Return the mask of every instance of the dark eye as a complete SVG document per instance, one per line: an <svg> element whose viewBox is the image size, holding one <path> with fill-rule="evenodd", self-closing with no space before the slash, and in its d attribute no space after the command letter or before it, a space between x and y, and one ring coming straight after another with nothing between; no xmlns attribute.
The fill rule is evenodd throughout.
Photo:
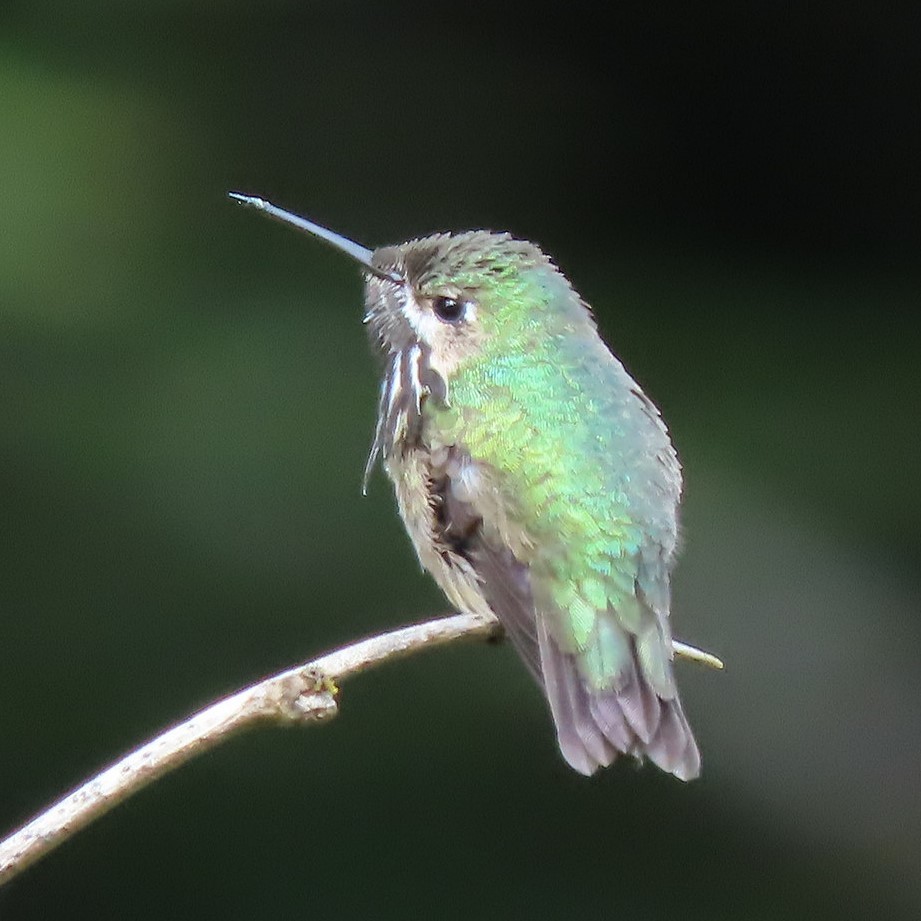
<svg viewBox="0 0 921 921"><path fill-rule="evenodd" d="M432 305L435 315L441 320L445 322L457 322L462 319L466 311L467 306L467 302L461 299L444 296L438 296L433 299Z"/></svg>

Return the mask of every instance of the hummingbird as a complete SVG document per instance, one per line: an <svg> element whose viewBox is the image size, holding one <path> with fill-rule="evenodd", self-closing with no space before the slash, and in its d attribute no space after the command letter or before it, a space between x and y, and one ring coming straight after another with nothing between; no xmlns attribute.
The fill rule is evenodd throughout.
<svg viewBox="0 0 921 921"><path fill-rule="evenodd" d="M645 759L686 782L700 774L700 753L679 698L672 666L675 650L669 623L671 574L678 544L678 509L682 487L681 467L660 412L601 339L590 309L553 261L534 243L486 230L437 234L371 250L257 197L230 193L233 199L328 242L359 264L365 275L365 322L383 367L376 428L365 474L365 486L378 457L393 486L400 514L421 563L458 610L496 617L548 701L563 759L586 776L624 756Z"/></svg>

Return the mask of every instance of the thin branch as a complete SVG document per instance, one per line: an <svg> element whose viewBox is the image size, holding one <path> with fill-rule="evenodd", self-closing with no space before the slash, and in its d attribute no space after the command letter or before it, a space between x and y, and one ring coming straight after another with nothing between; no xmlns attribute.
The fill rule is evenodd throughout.
<svg viewBox="0 0 921 921"><path fill-rule="evenodd" d="M337 682L384 662L466 637L494 637L501 631L496 621L491 618L462 614L412 625L360 641L270 677L209 706L135 750L59 800L0 843L0 885L7 882L101 816L144 787L198 755L215 747L233 733L263 722L310 723L325 721L337 715ZM721 669L722 663L712 655L675 641L674 654Z"/></svg>
<svg viewBox="0 0 921 921"><path fill-rule="evenodd" d="M337 714L336 682L388 660L465 637L490 636L498 630L495 620L469 615L459 615L409 626L360 641L268 678L215 703L138 748L48 808L0 843L0 884L6 882L137 791L196 756L218 745L231 733L263 722L306 723L328 720Z"/></svg>

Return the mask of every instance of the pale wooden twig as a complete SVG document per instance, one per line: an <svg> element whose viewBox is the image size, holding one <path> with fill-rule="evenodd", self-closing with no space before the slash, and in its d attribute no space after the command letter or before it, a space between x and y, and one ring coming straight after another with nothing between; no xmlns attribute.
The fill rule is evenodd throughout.
<svg viewBox="0 0 921 921"><path fill-rule="evenodd" d="M335 683L387 660L464 637L487 636L497 631L496 621L471 615L458 615L410 626L360 641L268 678L211 705L132 752L54 804L0 843L0 884L6 882L132 794L197 755L211 749L237 730L267 721L306 723L330 719L337 711Z"/></svg>
<svg viewBox="0 0 921 921"><path fill-rule="evenodd" d="M306 723L325 721L337 714L337 682L383 662L466 637L492 637L501 632L495 619L462 614L416 624L360 641L270 677L213 704L140 747L59 800L0 843L0 885L8 881L134 793L194 757L218 745L232 733L261 722ZM723 664L712 655L675 641L674 654L720 668Z"/></svg>

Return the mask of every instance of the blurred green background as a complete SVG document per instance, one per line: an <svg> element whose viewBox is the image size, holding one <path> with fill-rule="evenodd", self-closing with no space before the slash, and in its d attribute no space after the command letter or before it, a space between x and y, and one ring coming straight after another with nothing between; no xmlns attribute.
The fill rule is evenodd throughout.
<svg viewBox="0 0 921 921"><path fill-rule="evenodd" d="M704 754L704 778L690 786L625 763L587 782L563 766L542 701L510 648L469 645L435 652L358 679L346 686L341 717L325 729L259 731L232 741L138 796L0 891L0 918L473 918L906 919L921 916L921 624L918 340L921 134L917 32L888 5L616 4L612 11L574 1L544 19L531 4L145 2L5 0L0 10L0 463L4 559L0 583L0 826L10 829L88 774L191 710L261 675L358 636L446 610L437 590L419 571L380 474L363 500L359 484L374 421L377 375L363 335L358 272L328 249L230 205L228 188L262 194L372 246L442 229L503 228L542 244L595 308L604 334L665 413L686 466L685 551L675 580L675 634L724 656L725 674L679 665L683 693Z"/></svg>

